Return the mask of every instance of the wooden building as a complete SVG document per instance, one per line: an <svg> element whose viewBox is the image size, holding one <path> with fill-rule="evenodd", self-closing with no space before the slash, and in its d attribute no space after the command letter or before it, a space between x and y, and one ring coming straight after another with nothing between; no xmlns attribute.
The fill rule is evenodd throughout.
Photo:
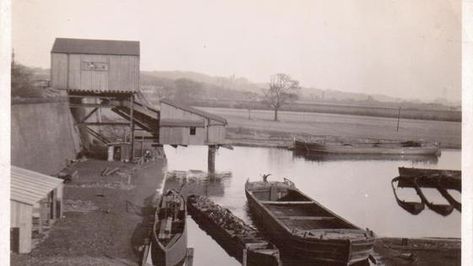
<svg viewBox="0 0 473 266"><path fill-rule="evenodd" d="M114 92L133 92L137 91L139 87L140 63L140 47L139 42L133 41L97 40L57 38L51 51L51 86L57 89L64 89L71 91Z"/></svg>
<svg viewBox="0 0 473 266"><path fill-rule="evenodd" d="M29 253L32 248L32 241L33 231L42 232L44 226L49 226L53 224L55 220L62 217L63 180L18 167L11 166L11 180L10 197L11 211L10 216L11 250L20 253Z"/></svg>
<svg viewBox="0 0 473 266"><path fill-rule="evenodd" d="M227 121L222 117L194 108L182 105L166 99L160 100L159 140L159 143L163 145L165 144L172 145L225 145L225 138Z"/></svg>
<svg viewBox="0 0 473 266"><path fill-rule="evenodd" d="M105 138L96 127L107 126L123 126L129 128L125 141L130 143L131 151L129 160L134 159L135 122L139 127L145 126L144 130L152 131L151 134L157 136L157 114L153 117L147 117L146 121L137 122L135 96L139 89L140 65L140 43L135 41L101 40L57 38L51 50L51 86L56 89L67 90L73 115L79 128L83 145L87 149L91 137L105 144L116 141ZM118 120L104 122L100 115L103 108L109 108L125 120ZM93 114L100 114L95 118Z"/></svg>

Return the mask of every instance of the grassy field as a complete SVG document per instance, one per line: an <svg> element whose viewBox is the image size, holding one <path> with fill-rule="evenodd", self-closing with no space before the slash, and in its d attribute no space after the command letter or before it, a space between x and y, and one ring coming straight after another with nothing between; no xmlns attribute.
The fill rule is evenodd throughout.
<svg viewBox="0 0 473 266"><path fill-rule="evenodd" d="M305 102L298 101L281 107L281 111L304 112L322 113L341 114L397 118L399 114L401 118L410 119L430 120L449 121L461 122L461 112L458 108L454 108L445 106L432 104L398 103L383 103L379 102L375 104L368 105L341 103ZM195 106L218 108L231 108L247 110L248 108L262 110L270 110L267 105L261 102L253 102L231 101L220 100L218 101L207 101L195 102ZM403 107L399 111L399 106Z"/></svg>
<svg viewBox="0 0 473 266"><path fill-rule="evenodd" d="M400 119L399 130L397 132L397 118L334 114L279 111L279 121L273 121L273 112L266 110L252 110L250 114L248 110L242 109L220 108L198 108L226 118L228 122L227 138L234 144L250 144L266 146L264 142L270 142L277 146L284 146L294 137L336 137L353 140L370 138L396 140L420 140L440 142L443 148L461 148L461 122L408 119Z"/></svg>

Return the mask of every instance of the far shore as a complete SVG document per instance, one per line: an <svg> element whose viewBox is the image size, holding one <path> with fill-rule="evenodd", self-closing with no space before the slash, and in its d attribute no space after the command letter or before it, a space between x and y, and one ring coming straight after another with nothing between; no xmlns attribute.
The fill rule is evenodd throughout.
<svg viewBox="0 0 473 266"><path fill-rule="evenodd" d="M279 111L279 121L273 121L274 112L266 110L251 110L223 108L206 108L198 107L198 108L223 117L227 120L227 143L236 146L251 146L287 148L292 146L293 138L311 139L315 138L328 140L336 138L349 142L353 142L372 139L383 140L438 142L441 148L456 149L461 149L461 122L408 119L400 119L381 117L318 113L307 113L287 111Z"/></svg>

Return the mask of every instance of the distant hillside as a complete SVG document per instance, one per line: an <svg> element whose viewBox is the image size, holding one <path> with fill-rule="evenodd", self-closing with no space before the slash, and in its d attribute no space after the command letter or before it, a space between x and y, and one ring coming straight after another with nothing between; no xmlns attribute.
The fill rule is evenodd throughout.
<svg viewBox="0 0 473 266"><path fill-rule="evenodd" d="M380 94L371 94L347 92L338 90L331 90L315 88L302 87L300 93L299 102L317 102L351 104L373 106L382 106L386 104L390 106L413 106L418 105L431 108L449 109L453 108L460 109L460 102L452 103L440 98L434 102L426 102L416 99L408 99L398 98ZM266 88L268 84L262 83L254 83L245 78L232 76L228 77L211 76L206 74L188 71L142 71L142 84L146 84L150 80L161 80L161 83L168 83L180 79L188 79L200 83L205 87L210 85L215 89L232 91L233 98L238 91L245 92L244 97L236 97L241 98L248 97L248 94L261 94L262 89ZM211 98L220 98L216 95L212 95L214 90L207 95ZM222 93L216 93L219 95Z"/></svg>
<svg viewBox="0 0 473 266"><path fill-rule="evenodd" d="M258 83L252 82L243 77L229 76L230 77L214 76L201 73L189 71L141 71L140 85L143 89L147 90L149 95L152 94L152 98L169 97L187 97L202 100L208 99L213 100L234 100L238 101L251 99L255 100L261 92L268 85L265 83ZM402 99L379 94L374 95L316 88L302 87L298 103L327 103L374 106L419 106L420 108L449 109L455 109L459 111L461 103L455 103L449 102L444 99L438 99L433 102L426 102L416 99ZM27 67L33 73L32 80L49 80L50 69L35 68Z"/></svg>
<svg viewBox="0 0 473 266"><path fill-rule="evenodd" d="M212 76L196 72L188 71L141 71L142 75L152 77L166 79L174 80L181 79L189 79L197 82L210 84L216 86L226 89L258 92L263 85L250 82L247 78L231 76L230 77Z"/></svg>

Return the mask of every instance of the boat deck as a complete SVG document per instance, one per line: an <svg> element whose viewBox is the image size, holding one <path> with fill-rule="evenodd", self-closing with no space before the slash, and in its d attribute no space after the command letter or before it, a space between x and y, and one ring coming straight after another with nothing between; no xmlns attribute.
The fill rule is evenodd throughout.
<svg viewBox="0 0 473 266"><path fill-rule="evenodd" d="M345 223L336 218L324 209L318 208L316 204L310 201L303 201L285 202L274 201L272 202L262 202L270 211L273 215L283 223L291 230L309 231L321 228L330 229L353 229L353 226Z"/></svg>

